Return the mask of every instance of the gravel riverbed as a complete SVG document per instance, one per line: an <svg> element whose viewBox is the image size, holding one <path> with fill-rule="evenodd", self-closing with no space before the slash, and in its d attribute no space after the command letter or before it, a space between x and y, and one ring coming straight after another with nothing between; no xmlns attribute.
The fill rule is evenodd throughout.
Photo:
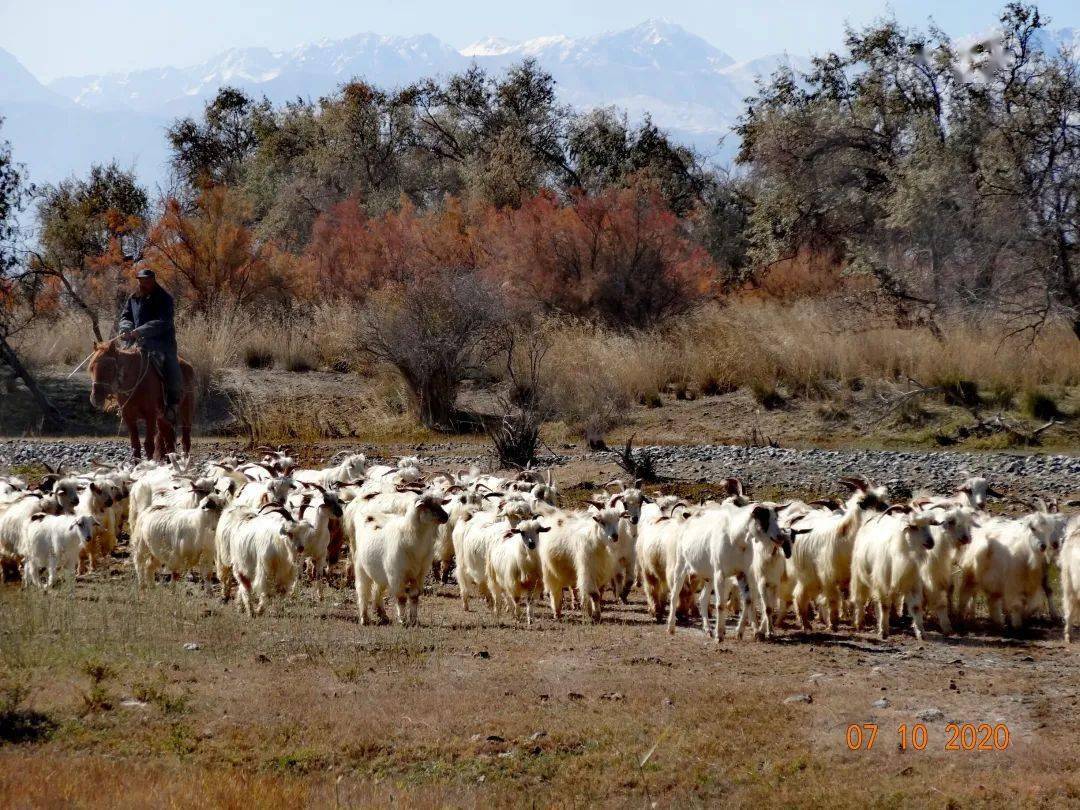
<svg viewBox="0 0 1080 810"><path fill-rule="evenodd" d="M1080 493L1080 456L1059 454L981 453L871 450L802 449L711 445L689 446L641 447L638 451L652 454L658 472L665 477L702 482L716 482L727 476L740 477L752 487L828 492L834 491L837 477L857 473L888 487L893 498L906 497L912 490L951 491L966 475L983 475L999 487L1019 496L1045 495L1066 496ZM126 442L110 440L0 440L0 471L44 460L54 466L58 461L70 469L86 468L93 458L108 462L122 462L130 456ZM417 453L437 466L488 464L490 457L473 451L475 446L458 444L417 449ZM555 461L559 465L579 461L614 462L614 453L581 453L569 449ZM197 445L194 454L197 459L220 449L212 445Z"/></svg>

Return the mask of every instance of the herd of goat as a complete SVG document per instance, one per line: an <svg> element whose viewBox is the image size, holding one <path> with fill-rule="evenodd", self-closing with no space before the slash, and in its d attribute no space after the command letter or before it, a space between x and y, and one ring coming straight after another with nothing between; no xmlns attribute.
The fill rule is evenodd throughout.
<svg viewBox="0 0 1080 810"><path fill-rule="evenodd" d="M928 614L943 634L972 619L976 597L983 596L996 625L1017 630L1037 612L1055 617L1059 599L1068 642L1073 619L1080 620L1080 516L1070 519L1053 504L1036 501L1019 518L988 514L987 498L1001 497L984 478L970 478L951 496L928 495L890 506L885 489L856 477L843 478L847 501L754 502L736 478L725 481L726 499L692 505L672 495L644 492L638 483L611 482L582 509L563 509L551 477L530 469L508 477L473 472L424 474L416 457L402 458L396 465L370 464L363 454L338 455L324 469L301 469L287 453L267 450L260 462L221 458L196 469L185 457L118 468L95 463L93 471L76 475L52 470L35 488L16 477L0 477L0 564L21 571L23 586L51 587L58 577L92 569L129 533L129 554L139 587L151 587L160 572L178 579L193 571L210 590L215 574L225 601L235 586L247 615L261 614L270 599L292 595L301 579L310 578L321 601L327 573L347 547L361 624L389 621L383 600L393 600L402 625L417 625L419 601L429 575L446 584L454 573L465 611L474 597L531 624L534 599L546 593L554 619L561 619L565 594L585 621L599 621L606 593L625 602L636 583L643 589L650 613L673 633L678 616L700 622L706 634L723 640L729 606L740 611L735 633L770 637L791 612L806 632L815 618L832 631L844 620L858 632L873 601L879 636L887 637L894 614L906 611L919 640ZM1049 571L1060 567L1060 597L1051 593Z"/></svg>

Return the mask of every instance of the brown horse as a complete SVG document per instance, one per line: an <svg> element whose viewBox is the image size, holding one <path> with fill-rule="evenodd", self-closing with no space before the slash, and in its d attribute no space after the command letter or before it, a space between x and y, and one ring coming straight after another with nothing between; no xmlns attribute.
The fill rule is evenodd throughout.
<svg viewBox="0 0 1080 810"><path fill-rule="evenodd" d="M111 399L115 399L118 410L129 432L133 457L142 458L138 423L141 419L146 426L145 457L163 460L166 454L176 451L176 438L173 426L164 418L165 404L163 380L148 355L137 349L127 350L119 348L115 339L97 345L88 367L92 383L90 398L93 407L103 408ZM190 452L191 427L195 403L194 372L190 363L180 357L179 362L183 377L182 397L178 410L182 448L185 455Z"/></svg>

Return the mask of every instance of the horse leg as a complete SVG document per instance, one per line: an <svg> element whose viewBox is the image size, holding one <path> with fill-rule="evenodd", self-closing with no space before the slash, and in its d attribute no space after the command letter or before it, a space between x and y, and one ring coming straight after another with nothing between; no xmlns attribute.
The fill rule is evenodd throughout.
<svg viewBox="0 0 1080 810"><path fill-rule="evenodd" d="M129 433L129 437L132 449L132 454L135 459L139 459L142 456L140 444L140 438L138 428L138 422L136 417L129 417L125 416L124 421Z"/></svg>
<svg viewBox="0 0 1080 810"><path fill-rule="evenodd" d="M145 415L146 433L144 444L146 458L161 461L165 457L156 454L156 419L154 414L149 414Z"/></svg>
<svg viewBox="0 0 1080 810"><path fill-rule="evenodd" d="M162 459L169 454L175 452L176 447L174 427L162 418L157 421L158 438L157 443L158 449Z"/></svg>

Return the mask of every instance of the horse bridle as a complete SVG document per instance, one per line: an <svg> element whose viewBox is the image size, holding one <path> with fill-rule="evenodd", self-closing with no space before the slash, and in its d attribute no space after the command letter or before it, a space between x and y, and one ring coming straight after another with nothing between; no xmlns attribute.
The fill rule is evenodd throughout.
<svg viewBox="0 0 1080 810"><path fill-rule="evenodd" d="M141 371L136 381L131 388L125 390L121 389L121 371L118 358L116 364L116 372L114 377L112 394L117 400L118 412L123 409L139 387L148 372L151 365L151 361L148 353L140 349L139 353L141 360Z"/></svg>

